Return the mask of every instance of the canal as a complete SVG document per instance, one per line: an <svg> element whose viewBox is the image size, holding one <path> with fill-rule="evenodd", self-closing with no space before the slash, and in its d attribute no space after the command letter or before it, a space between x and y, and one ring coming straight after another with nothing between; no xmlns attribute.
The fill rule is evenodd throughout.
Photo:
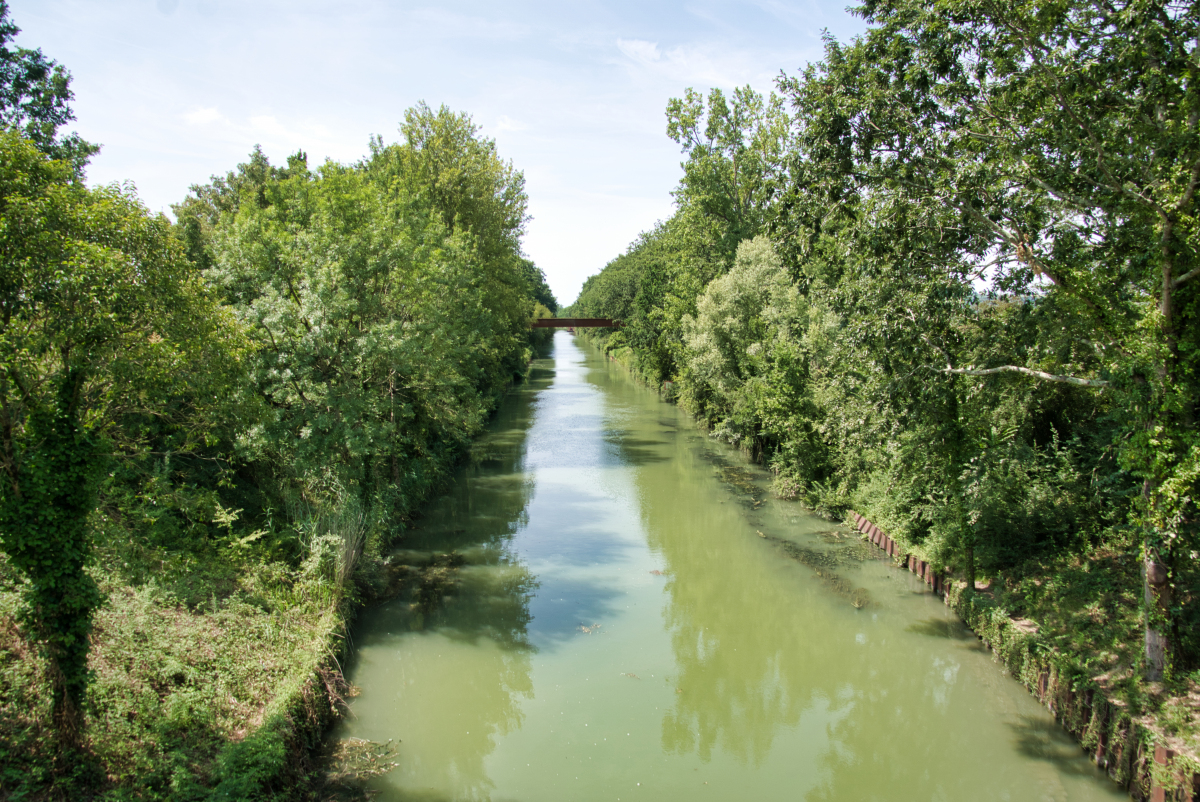
<svg viewBox="0 0 1200 802"><path fill-rule="evenodd" d="M914 575L898 570L849 531L768 494L768 476L739 453L705 436L689 419L565 331L555 335L553 357L535 363L531 381L513 392L451 486L407 535L397 560L444 565L446 595L420 606L407 597L366 610L356 625L349 679L360 691L334 737L397 742L397 769L372 782L380 800L890 800L1128 800L1086 759L1079 747Z"/></svg>

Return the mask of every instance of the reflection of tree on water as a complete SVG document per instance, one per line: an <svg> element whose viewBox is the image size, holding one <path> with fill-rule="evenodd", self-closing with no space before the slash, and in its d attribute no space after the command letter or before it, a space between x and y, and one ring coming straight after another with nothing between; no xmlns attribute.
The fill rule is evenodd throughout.
<svg viewBox="0 0 1200 802"><path fill-rule="evenodd" d="M667 621L679 674L674 680L677 691L676 707L663 718L663 749L676 753L695 752L706 761L719 749L743 762L762 763L781 728L798 725L803 714L818 703L835 717L849 712L839 693L843 680L822 670L833 657L830 647L809 633L809 621L796 604L804 599L794 585L764 580L763 572L788 559L750 539L745 516L754 503L740 504L737 495L714 511L712 465L685 454L660 469L656 466L638 471L643 516L653 549L660 550L669 567Z"/></svg>
<svg viewBox="0 0 1200 802"><path fill-rule="evenodd" d="M884 678L889 652L883 645L855 641L855 616L866 616L814 576L811 568L767 538L755 538L746 518L758 509L752 502L742 503L745 489L731 486L728 502L713 512L713 469L707 460L683 457L667 465L638 471L646 528L669 568L667 619L678 669L676 706L662 718L664 749L679 754L693 752L706 761L718 750L744 763L762 764L782 729L798 726L811 713L822 725L823 777L812 793L813 798L849 798L839 788L842 769L886 766L875 798L889 798L889 783L904 782L921 799L920 789L934 790L924 766L913 764L912 738L942 748L946 700L953 683L944 677L948 666L930 665L925 672L902 671ZM909 743L888 749L899 733ZM862 753L862 745L870 743L874 758ZM854 560L842 569L853 578Z"/></svg>
<svg viewBox="0 0 1200 802"><path fill-rule="evenodd" d="M483 765L498 739L522 725L521 699L533 696L530 659L534 649L528 644L529 602L538 582L511 550L511 536L523 525L534 485L524 471L525 437L532 419L531 393L550 380L544 375L518 391L502 407L488 434L474 444L468 459L445 494L430 504L425 515L403 539L392 559L417 571L440 570L437 580L427 585L425 594L406 595L365 613L356 635L358 650L350 679L373 692L354 701L349 729L356 736L377 740L400 737L399 769L371 783L384 799L443 798L443 793L421 789L446 789L452 799L488 799L494 786Z"/></svg>
<svg viewBox="0 0 1200 802"><path fill-rule="evenodd" d="M429 504L425 515L405 537L396 558L417 561L443 552L455 555L456 568L442 588L441 598L422 605L415 629L443 630L448 636L470 639L485 635L511 647L528 648L529 600L538 583L513 553L510 539L527 521L527 508L535 485L524 469L525 443L533 414L531 400L535 391L549 382L553 374L542 369L540 379L530 382L501 408L488 433L473 444L466 461L445 494Z"/></svg>
<svg viewBox="0 0 1200 802"><path fill-rule="evenodd" d="M527 650L507 648L484 636L473 642L447 636L443 631L411 634L401 656L401 667L390 684L396 695L406 696L399 704L392 704L392 714L403 719L401 729L405 734L398 752L399 769L375 782L373 788L384 792L382 799L410 799L422 789L449 789L448 800L487 800L495 787L484 766L498 739L522 726L520 699L532 697L530 654Z"/></svg>
<svg viewBox="0 0 1200 802"><path fill-rule="evenodd" d="M1001 728L992 741L978 738L983 725L1012 717L1002 694L965 698L963 665L968 651L981 648L965 628L940 618L912 622L907 630L891 632L863 625L873 613L918 590L910 576L899 571L873 583L871 605L856 611L852 599L815 573L813 555L828 548L853 550L857 545L815 535L793 548L783 548L749 488L723 479L730 472L717 467L728 494L723 505L713 500L713 460L685 454L668 463L643 464L636 473L642 513L651 546L665 558L668 576L665 614L677 667L675 705L662 718L663 750L679 754L693 753L706 761L720 752L744 764L763 765L783 731L797 726L818 757L813 776L796 777L797 793L812 801L875 799L1037 798L1062 791L1059 772L1037 772L1007 756L1014 737ZM1044 749L1047 763L1063 760L1065 752L1043 732L1024 727L1020 749ZM857 553L840 555L836 571L853 585L866 584ZM1048 721L1046 732L1059 731Z"/></svg>
<svg viewBox="0 0 1200 802"><path fill-rule="evenodd" d="M678 537L663 538L662 548L672 574L667 586L670 597L666 613L679 674L675 681L678 693L674 710L663 718L663 749L677 753L695 752L706 761L717 748L743 762L762 763L781 727L797 726L803 713L820 700L830 703L835 716L843 706L837 692L840 682L817 669L827 658L819 640L807 637L804 616L797 616L795 593L783 593L778 583L760 582L742 549L732 546L716 561L710 543L687 536L685 526ZM678 520L683 510L666 516ZM651 520L650 531L659 529Z"/></svg>

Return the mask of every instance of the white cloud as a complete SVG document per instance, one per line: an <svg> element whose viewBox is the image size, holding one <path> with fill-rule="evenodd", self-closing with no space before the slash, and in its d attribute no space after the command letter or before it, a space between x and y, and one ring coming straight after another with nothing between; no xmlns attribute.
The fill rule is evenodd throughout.
<svg viewBox="0 0 1200 802"><path fill-rule="evenodd" d="M617 47L622 53L631 59L642 64L647 65L658 62L661 57L657 43L640 40L631 40L617 39Z"/></svg>
<svg viewBox="0 0 1200 802"><path fill-rule="evenodd" d="M769 85L778 67L774 66L765 71L762 55L751 51L702 43L682 45L663 51L655 41L617 39L617 49L633 64L665 80L688 85L716 86L728 88L750 84Z"/></svg>
<svg viewBox="0 0 1200 802"><path fill-rule="evenodd" d="M527 126L522 123L511 118L506 115L500 115L497 120L496 127L498 131L509 131L513 132L526 130Z"/></svg>
<svg viewBox="0 0 1200 802"><path fill-rule="evenodd" d="M218 122L228 122L220 112L215 108L200 108L187 113L183 115L183 119L192 126L207 125Z"/></svg>

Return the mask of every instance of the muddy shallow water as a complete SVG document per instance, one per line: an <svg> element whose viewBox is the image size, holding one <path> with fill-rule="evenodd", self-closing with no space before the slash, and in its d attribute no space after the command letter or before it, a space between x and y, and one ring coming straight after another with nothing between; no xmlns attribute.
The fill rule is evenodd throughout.
<svg viewBox="0 0 1200 802"><path fill-rule="evenodd" d="M349 680L361 690L335 737L397 742L397 769L371 783L381 800L1013 800L1117 800L1127 798L1088 762L1078 746L921 583L841 528L766 493L767 476L735 451L706 437L686 417L567 333L558 333L553 358L536 362L532 380L512 395L454 483L409 534L397 561L437 564L437 583L364 612L356 628Z"/></svg>

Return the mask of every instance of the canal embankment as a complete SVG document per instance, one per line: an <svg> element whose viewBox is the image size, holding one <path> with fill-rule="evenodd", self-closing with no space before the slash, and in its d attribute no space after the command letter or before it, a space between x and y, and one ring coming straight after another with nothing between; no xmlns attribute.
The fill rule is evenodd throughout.
<svg viewBox="0 0 1200 802"><path fill-rule="evenodd" d="M1011 676L1022 684L1079 743L1086 755L1137 800L1191 802L1200 794L1200 767L1193 752L1180 750L1179 742L1169 743L1152 719L1133 714L1128 703L1108 692L1107 676L1094 676L1076 657L1053 648L1040 638L1037 623L1012 616L985 591L968 592L965 582L947 576L916 555L905 553L903 547L861 514L850 509L846 521L869 542L886 553L897 566L913 573L944 601L984 643Z"/></svg>

